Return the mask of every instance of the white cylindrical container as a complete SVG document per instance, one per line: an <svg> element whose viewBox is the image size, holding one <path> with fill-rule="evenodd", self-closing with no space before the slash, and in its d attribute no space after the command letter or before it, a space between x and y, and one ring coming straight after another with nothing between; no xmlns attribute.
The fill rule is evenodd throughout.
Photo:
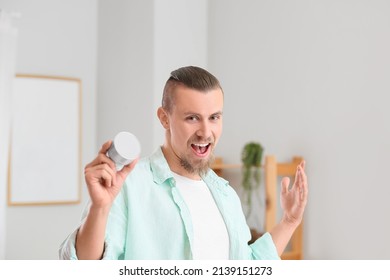
<svg viewBox="0 0 390 280"><path fill-rule="evenodd" d="M139 156L141 151L141 147L139 142L137 138L131 133L123 131L117 134L113 140L112 144L107 152L107 156L111 158L115 162L117 171L119 171L126 165L130 163Z"/></svg>

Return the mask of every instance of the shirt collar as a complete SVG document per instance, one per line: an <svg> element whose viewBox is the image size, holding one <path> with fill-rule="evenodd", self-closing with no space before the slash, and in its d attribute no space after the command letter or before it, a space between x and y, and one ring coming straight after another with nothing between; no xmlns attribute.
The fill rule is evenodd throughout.
<svg viewBox="0 0 390 280"><path fill-rule="evenodd" d="M218 176L214 171L210 169L206 174L202 176L202 178L206 184L206 186L207 184L212 192L214 186L216 189L224 194L226 194L227 188L226 188L229 184L230 183L226 180Z"/></svg>
<svg viewBox="0 0 390 280"><path fill-rule="evenodd" d="M160 147L151 155L150 160L150 164L153 176L154 182L158 184L162 184L164 182L168 179L173 178L173 175L166 160L162 151L161 147Z"/></svg>

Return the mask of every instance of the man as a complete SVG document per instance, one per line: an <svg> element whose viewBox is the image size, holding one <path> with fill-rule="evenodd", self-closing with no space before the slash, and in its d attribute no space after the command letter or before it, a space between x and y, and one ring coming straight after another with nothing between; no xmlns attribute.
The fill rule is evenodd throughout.
<svg viewBox="0 0 390 280"><path fill-rule="evenodd" d="M285 248L294 231L301 221L307 200L307 182L303 163L298 166L295 182L290 190L288 177L282 180L281 202L284 213L281 222L269 233L265 234L249 246L250 233L242 212L239 198L226 181L216 175L210 168L213 158L213 151L222 133L223 101L223 92L218 80L211 74L202 68L191 66L174 70L167 81L163 92L162 105L156 113L165 131L164 145L148 158L136 160L117 173L114 162L105 155L112 141L105 143L94 160L85 167L85 177L90 197L90 205L79 228L69 235L60 247L60 258L67 259L256 259L278 259Z"/></svg>

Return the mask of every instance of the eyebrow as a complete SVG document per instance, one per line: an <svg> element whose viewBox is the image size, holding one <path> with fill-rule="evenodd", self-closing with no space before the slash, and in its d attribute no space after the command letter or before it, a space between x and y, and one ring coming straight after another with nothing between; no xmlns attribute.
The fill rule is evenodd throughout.
<svg viewBox="0 0 390 280"><path fill-rule="evenodd" d="M213 115L223 115L223 112L222 111L218 111L212 114Z"/></svg>
<svg viewBox="0 0 390 280"><path fill-rule="evenodd" d="M199 113L189 111L187 112L182 113L185 115L200 115ZM212 115L223 115L223 112L222 111L218 111L216 112L215 112L211 114L210 113L210 117Z"/></svg>

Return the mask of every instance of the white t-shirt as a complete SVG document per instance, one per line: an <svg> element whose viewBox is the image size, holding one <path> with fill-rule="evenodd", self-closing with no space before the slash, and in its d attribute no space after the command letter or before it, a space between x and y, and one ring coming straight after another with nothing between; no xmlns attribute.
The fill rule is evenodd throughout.
<svg viewBox="0 0 390 280"><path fill-rule="evenodd" d="M215 202L209 189L203 180L193 180L174 173L174 177L176 181L176 185L189 209L191 216L193 225L194 239L193 258L200 260L224 260L229 259L229 238L225 223L221 214Z"/></svg>

